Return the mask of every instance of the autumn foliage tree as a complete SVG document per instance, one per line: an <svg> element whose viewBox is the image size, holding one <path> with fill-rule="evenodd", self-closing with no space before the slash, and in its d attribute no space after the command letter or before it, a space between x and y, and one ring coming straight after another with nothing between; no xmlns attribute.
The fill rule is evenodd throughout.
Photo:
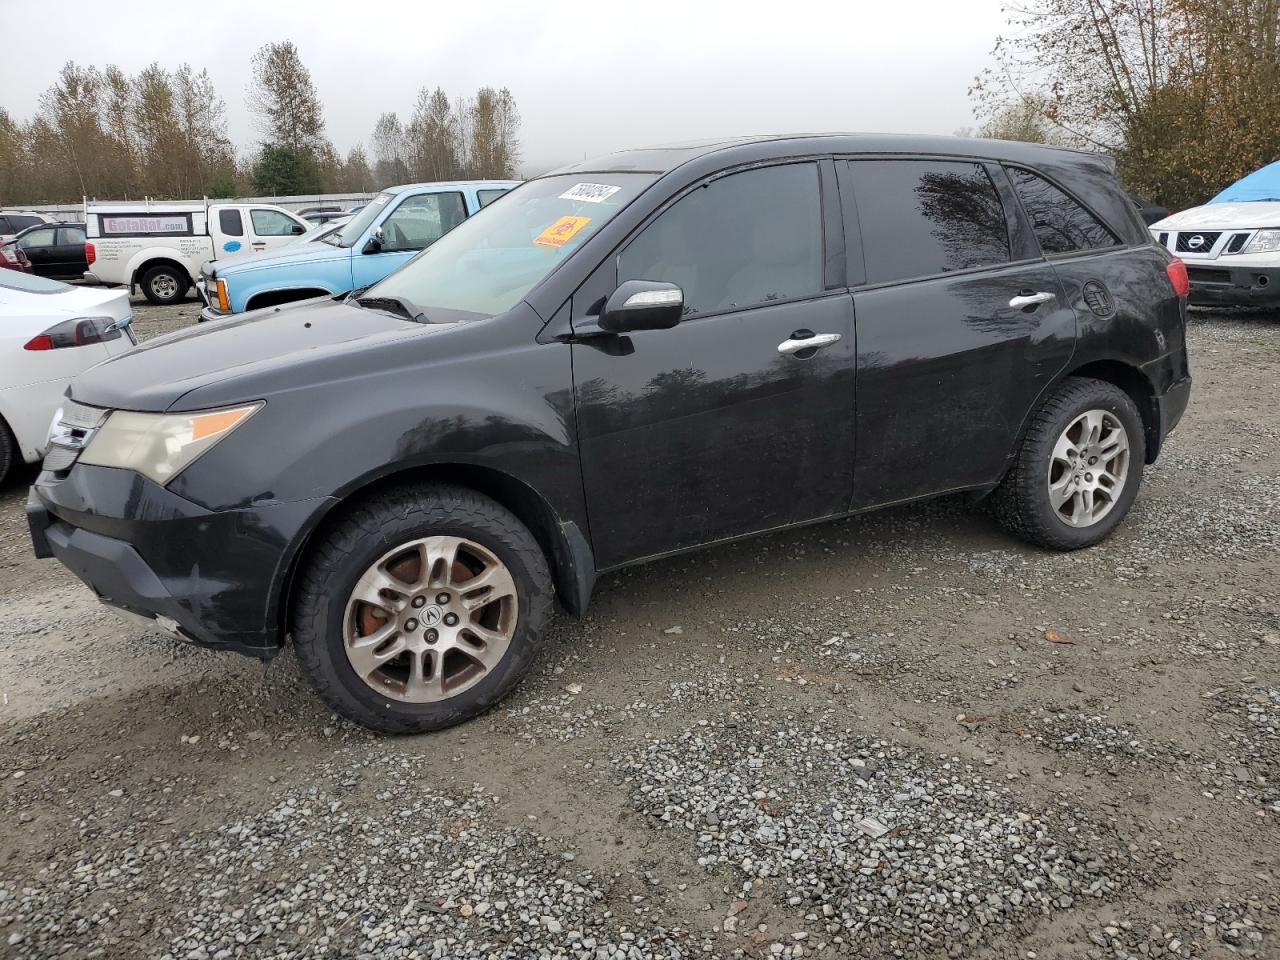
<svg viewBox="0 0 1280 960"><path fill-rule="evenodd" d="M226 131L225 105L215 92L208 74L184 64L171 71L153 63L131 78L112 64L101 70L68 62L40 99L38 116L22 123L0 110L0 204L80 201L82 197L139 198L145 196L180 198L201 195L235 178L234 153Z"/></svg>
<svg viewBox="0 0 1280 960"><path fill-rule="evenodd" d="M1058 141L1114 154L1122 181L1137 192L1175 208L1197 204L1241 176L1280 156L1280 69L1280 0L1219 0L1211 5L1200 0L1038 0L1032 5L1011 2L1006 8L1009 31L996 40L993 66L978 77L973 90L978 110L988 121L1015 106L1030 107Z"/></svg>

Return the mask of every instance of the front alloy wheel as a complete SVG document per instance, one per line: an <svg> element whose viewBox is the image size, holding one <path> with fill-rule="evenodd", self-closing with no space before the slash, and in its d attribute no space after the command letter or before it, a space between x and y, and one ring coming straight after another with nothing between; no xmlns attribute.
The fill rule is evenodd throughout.
<svg viewBox="0 0 1280 960"><path fill-rule="evenodd" d="M502 661L512 640L519 615L519 602L513 578L498 556L471 540L449 536L434 536L418 539L389 551L363 573L347 603L344 631L346 654L353 670L373 689L389 698L411 703L436 703L471 688Z"/></svg>
<svg viewBox="0 0 1280 960"><path fill-rule="evenodd" d="M421 732L451 726L483 712L501 699L528 672L543 642L543 629L551 613L553 590L545 554L528 528L501 504L472 490L448 485L406 485L345 506L312 547L294 592L290 629L296 656L316 691L336 712L371 729L392 733Z"/></svg>

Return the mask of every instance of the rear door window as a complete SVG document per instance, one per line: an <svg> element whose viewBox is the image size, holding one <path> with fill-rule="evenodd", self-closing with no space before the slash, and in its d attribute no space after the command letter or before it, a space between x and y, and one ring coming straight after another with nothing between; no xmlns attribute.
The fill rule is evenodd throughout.
<svg viewBox="0 0 1280 960"><path fill-rule="evenodd" d="M288 236L293 234L297 222L290 217L280 211L267 209L252 209L249 214L255 235L262 237L281 236Z"/></svg>
<svg viewBox="0 0 1280 960"><path fill-rule="evenodd" d="M85 234L82 228L75 227L63 227L58 229L57 243L60 245L79 245L85 243Z"/></svg>
<svg viewBox="0 0 1280 960"><path fill-rule="evenodd" d="M618 281L638 279L676 283L684 292L686 317L745 308L765 303L815 296L823 292L823 240L818 165L806 162L750 170L717 178L685 195L653 221L623 251L618 260Z"/></svg>
<svg viewBox="0 0 1280 960"><path fill-rule="evenodd" d="M480 207L482 208L486 206L508 191L505 187L502 189L481 189L477 191L477 195Z"/></svg>
<svg viewBox="0 0 1280 960"><path fill-rule="evenodd" d="M56 241L55 228L45 228L31 231L23 236L19 242L20 246L24 248L35 248L53 246Z"/></svg>
<svg viewBox="0 0 1280 960"><path fill-rule="evenodd" d="M1043 177L1023 168L1007 167L1007 171L1032 225L1044 255L1065 254L1119 245L1118 239L1097 217L1070 196Z"/></svg>
<svg viewBox="0 0 1280 960"><path fill-rule="evenodd" d="M1005 264L1011 259L1008 225L999 195L982 165L973 162L941 160L850 160L849 166L854 186L868 283L880 283Z"/></svg>
<svg viewBox="0 0 1280 960"><path fill-rule="evenodd" d="M228 236L243 236L244 231L242 214L239 209L220 209L219 214L219 228L221 233Z"/></svg>

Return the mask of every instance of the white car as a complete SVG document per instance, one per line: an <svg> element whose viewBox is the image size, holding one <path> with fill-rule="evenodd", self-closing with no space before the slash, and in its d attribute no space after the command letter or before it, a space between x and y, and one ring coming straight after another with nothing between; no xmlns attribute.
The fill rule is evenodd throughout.
<svg viewBox="0 0 1280 960"><path fill-rule="evenodd" d="M1236 182L1204 205L1176 213L1149 226L1156 241L1186 263L1191 286L1190 301L1197 305L1280 306L1280 162L1275 162Z"/></svg>
<svg viewBox="0 0 1280 960"><path fill-rule="evenodd" d="M114 355L132 349L136 341L130 326L132 318L127 292L74 286L13 270L0 270L0 483L19 463L40 461L44 454L50 425L71 380L85 369Z"/></svg>

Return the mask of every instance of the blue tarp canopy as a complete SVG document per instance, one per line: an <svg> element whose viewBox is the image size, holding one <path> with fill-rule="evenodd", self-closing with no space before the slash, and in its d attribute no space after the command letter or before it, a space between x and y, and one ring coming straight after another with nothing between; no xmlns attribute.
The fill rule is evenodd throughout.
<svg viewBox="0 0 1280 960"><path fill-rule="evenodd" d="M1209 203L1243 202L1269 200L1280 200L1280 160L1269 164L1235 182L1210 200Z"/></svg>

